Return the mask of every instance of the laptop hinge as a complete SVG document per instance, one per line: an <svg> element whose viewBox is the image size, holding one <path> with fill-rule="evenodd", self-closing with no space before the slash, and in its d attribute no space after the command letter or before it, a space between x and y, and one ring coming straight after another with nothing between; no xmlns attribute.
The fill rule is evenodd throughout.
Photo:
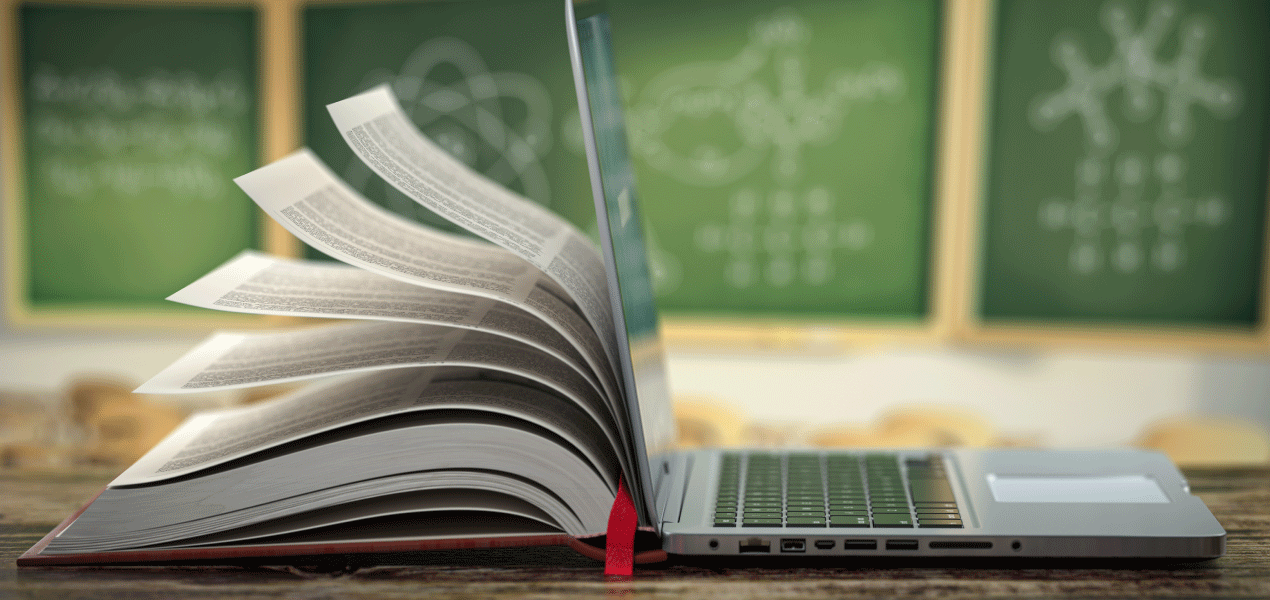
<svg viewBox="0 0 1270 600"><path fill-rule="evenodd" d="M663 455L659 467L661 475L656 496L658 511L663 523L676 523L680 521L681 514L685 501L693 465L693 455L688 453L672 453Z"/></svg>

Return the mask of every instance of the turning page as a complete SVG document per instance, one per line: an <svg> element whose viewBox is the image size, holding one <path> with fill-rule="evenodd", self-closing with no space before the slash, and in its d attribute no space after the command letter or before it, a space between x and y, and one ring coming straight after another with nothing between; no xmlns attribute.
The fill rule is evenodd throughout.
<svg viewBox="0 0 1270 600"><path fill-rule="evenodd" d="M266 213L306 243L350 265L417 285L496 299L521 308L544 320L580 349L592 368L612 382L617 382L617 361L601 344L602 337L580 316L567 298L560 296L560 287L526 261L495 245L442 232L404 219L375 205L351 188L306 148L234 180Z"/></svg>
<svg viewBox="0 0 1270 600"><path fill-rule="evenodd" d="M327 106L345 141L366 165L408 197L469 231L507 249L536 266L567 290L599 333L609 355L615 357L616 337L603 260L594 244L575 227L557 215L480 174L454 158L422 134L406 116L387 85Z"/></svg>
<svg viewBox="0 0 1270 600"><path fill-rule="evenodd" d="M329 318L364 319L434 324L482 331L520 341L557 357L598 385L607 396L616 395L609 378L597 374L575 346L541 319L511 304L489 298L413 285L361 269L331 262L282 259L247 250L171 296L169 300L211 309L246 313Z"/></svg>

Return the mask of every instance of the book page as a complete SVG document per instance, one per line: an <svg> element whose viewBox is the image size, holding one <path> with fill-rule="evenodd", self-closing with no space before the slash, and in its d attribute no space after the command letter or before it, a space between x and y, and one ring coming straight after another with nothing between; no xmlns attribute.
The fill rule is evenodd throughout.
<svg viewBox="0 0 1270 600"><path fill-rule="evenodd" d="M368 423L364 434L334 437L300 451L273 453L261 459L149 485L107 487L78 519L67 527L47 550L60 553L105 551L177 543L228 530L394 494L461 487L507 493L525 499L551 515L573 535L602 532L615 493L582 454L531 422L475 410L462 420L455 420L441 411L423 411L416 422L406 425Z"/></svg>
<svg viewBox="0 0 1270 600"><path fill-rule="evenodd" d="M606 380L611 389L617 380L617 362L608 356L597 333L560 294L561 289L530 264L502 248L487 243L445 233L402 218L373 204L347 185L306 148L234 180L268 214L290 232L321 251L348 264L415 285L491 298L517 306L544 320L580 350L590 366Z"/></svg>
<svg viewBox="0 0 1270 600"><path fill-rule="evenodd" d="M413 285L360 269L332 262L282 259L246 250L167 299L205 308L247 313L332 318L369 319L437 324L482 331L517 340L555 356L588 378L602 394L615 396L615 389L601 387L609 378L598 378L577 349L541 319L513 305L489 298Z"/></svg>
<svg viewBox="0 0 1270 600"><path fill-rule="evenodd" d="M117 478L111 485L133 485L181 476L300 439L356 423L402 413L425 410L462 409L492 412L530 421L562 437L585 454L616 491L616 477L620 464L610 441L587 414L569 401L531 388L508 382L470 379L472 374L445 368L420 368L375 372L308 387L279 398L253 406L197 415L191 419L194 425L180 427L175 444L165 441Z"/></svg>
<svg viewBox="0 0 1270 600"><path fill-rule="evenodd" d="M408 197L467 230L506 249L536 266L567 290L596 329L611 357L615 357L616 337L603 260L594 244L570 223L541 206L474 171L426 138L402 111L389 86L385 85L327 106L345 141L366 165Z"/></svg>
<svg viewBox="0 0 1270 600"><path fill-rule="evenodd" d="M285 332L248 334L220 333L213 335L138 388L136 393L182 393L239 388L316 378L335 374L419 366L467 366L501 371L539 382L577 404L616 441L623 438L616 435L615 407L607 403L586 379L560 361L523 343L482 332L433 325L381 322L367 322L324 326Z"/></svg>
<svg viewBox="0 0 1270 600"><path fill-rule="evenodd" d="M460 488L447 490L430 490L397 494L368 501L336 506L315 513L303 513L197 538L193 543L180 543L181 547L216 546L230 544L270 544L365 542L408 538L415 539L494 537L557 532L565 528L546 512L521 498L509 494ZM390 527L384 527L383 520L396 516Z"/></svg>

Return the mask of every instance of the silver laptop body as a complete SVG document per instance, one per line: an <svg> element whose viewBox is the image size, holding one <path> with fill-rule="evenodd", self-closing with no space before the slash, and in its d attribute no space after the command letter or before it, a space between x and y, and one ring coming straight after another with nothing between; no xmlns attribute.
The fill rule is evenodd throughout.
<svg viewBox="0 0 1270 600"><path fill-rule="evenodd" d="M895 452L796 450L782 452L734 450L673 451L675 432L634 183L611 52L607 13L599 0L564 0L571 58L610 294L618 330L622 374L639 472L634 498L643 525L652 526L668 553L684 555L883 556L978 556L1170 558L1201 559L1223 555L1226 533L1166 456L1147 451L901 450ZM877 496L846 496L836 505L832 493L854 494L858 485L872 494L895 488L908 496L908 503L878 501ZM789 479L774 483L769 474L803 473L821 485L802 495ZM809 510L801 511L794 498L808 498ZM819 492L825 499L818 506L813 498Z"/></svg>

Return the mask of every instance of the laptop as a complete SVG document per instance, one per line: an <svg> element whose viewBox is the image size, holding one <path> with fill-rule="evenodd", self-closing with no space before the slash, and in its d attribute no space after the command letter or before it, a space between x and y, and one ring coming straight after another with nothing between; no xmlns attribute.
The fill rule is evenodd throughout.
<svg viewBox="0 0 1270 600"><path fill-rule="evenodd" d="M1096 557L1206 559L1224 555L1226 533L1168 458L1156 452L1129 450L1069 451L932 449L884 452L840 450L673 450L675 432L636 192L611 47L609 16L599 0L565 0L569 47L604 258L621 351L621 366L638 462L633 498L643 524L652 527L667 553L698 556L773 555L813 558L837 556L1002 556L1092 558Z"/></svg>

